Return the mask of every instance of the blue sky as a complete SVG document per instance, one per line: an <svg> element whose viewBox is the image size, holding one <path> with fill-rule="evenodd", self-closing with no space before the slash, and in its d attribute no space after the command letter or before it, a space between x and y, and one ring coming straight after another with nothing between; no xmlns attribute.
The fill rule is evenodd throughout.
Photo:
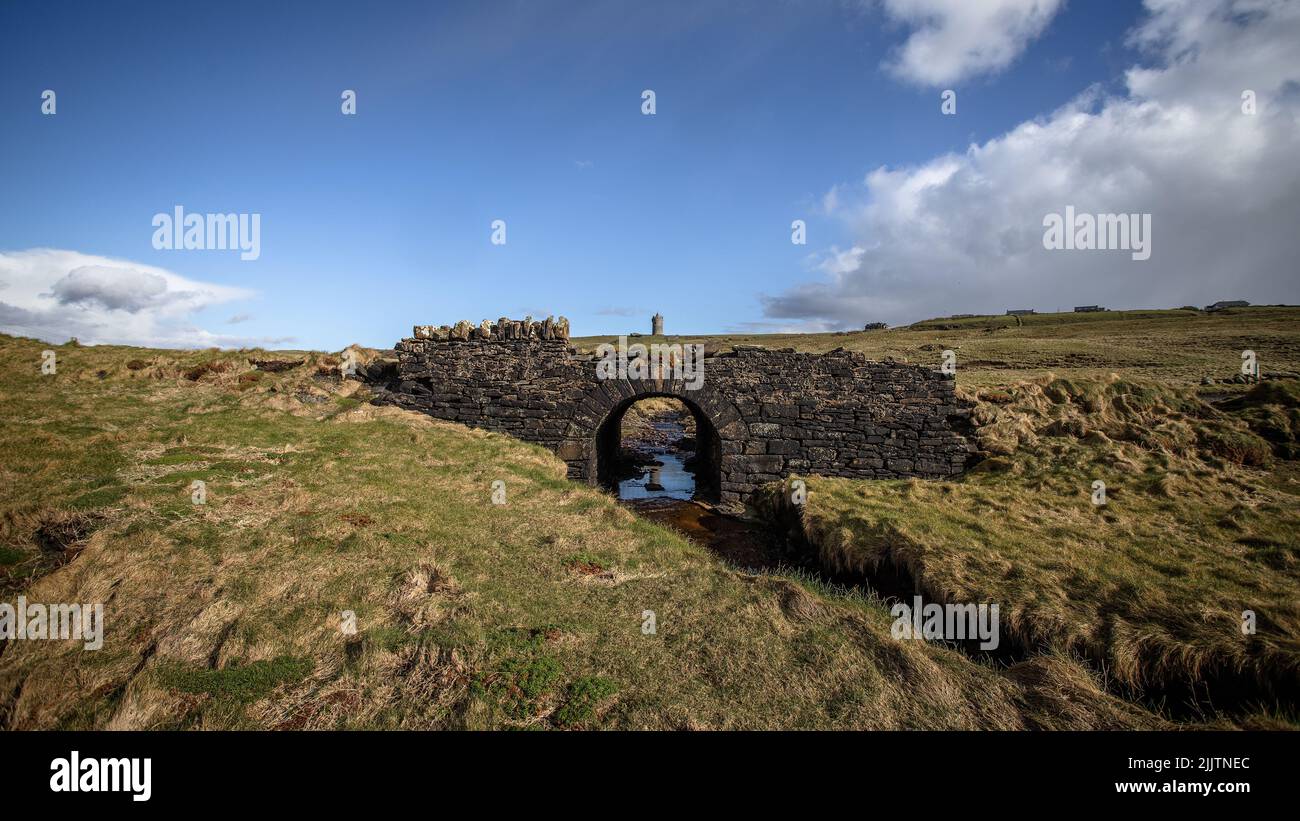
<svg viewBox="0 0 1300 821"><path fill-rule="evenodd" d="M949 281L918 278L906 297L885 283L904 262L873 257L893 229L874 222L890 191L867 176L881 167L917 175L940 160L997 141L1093 90L1104 98L1082 104L1087 117L1104 113L1109 95L1129 102L1124 71L1162 58L1142 51L1130 33L1149 16L1138 2L1056 2L1040 32L1011 34L1014 54L1003 68L960 67L938 84L919 67L900 66L902 46L928 25L959 39L962 21L909 16L906 1L723 3L695 2L221 3L0 3L0 252L58 249L165 271L217 293L166 314L143 336L166 345L263 341L332 350L352 342L387 347L417 324L550 313L568 315L576 335L644 329L656 309L666 315L669 332L839 328L875 320L912 321L961 307L952 300L983 300L973 307L999 311L1033 295L1014 285L972 281L947 300L925 296ZM180 204L192 212L261 213L261 257L242 262L236 252L154 250L151 218ZM94 320L105 342L134 339L110 327L139 328L140 310L93 298L5 328L51 334ZM1133 301L1193 299L1202 291L1173 287L1131 294ZM1288 285L1272 282L1243 298L1285 298ZM958 92L957 116L939 112L943 87ZM808 245L790 243L790 221L807 220ZM357 91L357 116L339 112L343 89ZM489 242L494 218L507 221L507 245ZM57 91L57 114L40 112L43 89ZM656 91L657 113L641 114L641 90ZM1231 299L1242 282L1202 289ZM974 229L955 218L945 236ZM1053 168L1026 166L1024 175L1051 174ZM1289 75L1273 84L1295 92Z"/></svg>

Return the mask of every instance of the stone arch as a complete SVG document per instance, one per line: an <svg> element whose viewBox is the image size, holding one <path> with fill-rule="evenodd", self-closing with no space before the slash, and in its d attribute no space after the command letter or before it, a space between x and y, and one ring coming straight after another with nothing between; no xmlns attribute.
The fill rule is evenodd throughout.
<svg viewBox="0 0 1300 821"><path fill-rule="evenodd" d="M733 402L707 390L687 390L682 382L651 380L607 380L589 391L580 406L583 412L570 428L567 438L576 445L581 442L582 473L589 484L597 485L608 482L609 468L618 446L622 418L627 409L640 400L655 397L668 397L680 400L695 418L697 432L697 450L701 463L696 473L697 489L702 498L716 502L722 499L729 483L728 456L743 453L748 430Z"/></svg>
<svg viewBox="0 0 1300 821"><path fill-rule="evenodd" d="M615 487L614 467L620 446L622 419L627 410L638 401L656 396L668 396L682 402L694 418L696 431L696 453L698 460L695 471L696 495L713 502L719 501L721 489L721 440L709 416L695 403L667 393L646 393L624 400L612 409L596 430L594 450L596 463L589 466L589 470L594 467L595 482L602 486Z"/></svg>
<svg viewBox="0 0 1300 821"><path fill-rule="evenodd" d="M717 432L719 508L738 513L751 493L792 473L869 479L942 478L962 473L974 449L960 427L972 412L972 403L956 396L953 377L915 364L869 361L863 353L838 349L819 354L743 345L705 357L708 378L693 391L680 380L601 380L593 356L569 347L562 324L503 321L493 327L487 322L472 333L468 322L451 329L421 326L395 347L396 362L367 367L367 379L375 386L376 402L424 412L434 417L499 432L549 448L565 461L569 478L594 484L599 481L600 428L633 397L662 395L678 398Z"/></svg>

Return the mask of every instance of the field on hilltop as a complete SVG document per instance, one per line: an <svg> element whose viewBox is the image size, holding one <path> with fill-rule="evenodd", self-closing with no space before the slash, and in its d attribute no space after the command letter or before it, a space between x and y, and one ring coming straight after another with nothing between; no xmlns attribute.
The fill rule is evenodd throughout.
<svg viewBox="0 0 1300 821"><path fill-rule="evenodd" d="M1085 378L1101 378L1115 371L1125 377L1185 385L1197 384L1205 375L1220 381L1239 373L1243 349L1256 351L1262 371L1300 372L1300 307L1250 307L1208 313L1191 310L1114 311L1091 313L1037 314L1023 317L987 316L959 319L936 319L884 330L805 334L742 334L656 337L644 336L629 342L704 343L707 351L724 350L736 344L757 344L773 348L790 347L800 351L823 352L838 348L859 351L874 359L890 358L939 368L945 348L956 352L958 384L973 386L1005 385L1051 372ZM587 352L616 336L575 337L572 344Z"/></svg>
<svg viewBox="0 0 1300 821"><path fill-rule="evenodd" d="M86 652L77 641L16 641L0 644L0 728L116 728L1133 729L1164 727L1295 727L1300 677L1300 443L1300 391L1294 378L1238 384L1241 350L1255 350L1264 373L1300 372L1300 308L1250 308L1207 315L1189 311L1135 312L933 321L893 330L817 335L669 337L668 341L852 351L938 366L943 349L957 352L957 388L974 409L971 433L984 459L956 482L841 480L807 476L807 504L794 509L783 484L768 486L754 511L812 554L826 571L745 572L677 532L636 516L604 491L565 480L565 463L541 447L369 402L367 386L339 376L340 355L320 352L182 351L64 345L0 337L0 601L105 603L104 649ZM1005 652L986 658L954 645L892 639L889 597L905 589L935 601L1000 603ZM41 375L42 350L56 351L57 374ZM1107 504L1090 501L1096 479L1105 479ZM1257 615L1255 634L1239 630L1244 610ZM504 482L504 505L492 502L495 481ZM574 339L585 350L609 338Z"/></svg>

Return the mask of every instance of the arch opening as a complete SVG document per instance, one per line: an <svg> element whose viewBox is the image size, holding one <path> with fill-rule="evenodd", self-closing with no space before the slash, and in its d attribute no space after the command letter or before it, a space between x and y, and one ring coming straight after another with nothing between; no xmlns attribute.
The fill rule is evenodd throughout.
<svg viewBox="0 0 1300 821"><path fill-rule="evenodd" d="M666 394L644 394L625 400L611 410L597 430L595 444L596 478L600 485L627 499L662 498L695 499L717 503L720 492L721 441L715 426L704 411L693 402L682 397Z"/></svg>

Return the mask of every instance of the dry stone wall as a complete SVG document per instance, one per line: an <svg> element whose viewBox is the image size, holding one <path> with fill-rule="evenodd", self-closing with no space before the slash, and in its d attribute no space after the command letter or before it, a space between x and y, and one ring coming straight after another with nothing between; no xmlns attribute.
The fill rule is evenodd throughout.
<svg viewBox="0 0 1300 821"><path fill-rule="evenodd" d="M968 421L971 407L957 399L952 376L915 365L867 360L863 354L842 349L820 354L742 346L703 358L703 385L691 391L681 379L597 379L597 357L580 354L568 344L568 323L565 319L540 321L502 319L495 323L419 326L396 346L397 366L375 364L363 374L376 388L378 401L429 414L434 417L501 432L549 447L568 463L570 478L595 482L601 475L603 458L624 411L639 398L666 394L681 399L704 425L700 453L710 456L704 469L715 475L700 478L724 508L737 510L759 485L795 474L817 474L855 478L948 477L964 470L973 448L960 432Z"/></svg>

